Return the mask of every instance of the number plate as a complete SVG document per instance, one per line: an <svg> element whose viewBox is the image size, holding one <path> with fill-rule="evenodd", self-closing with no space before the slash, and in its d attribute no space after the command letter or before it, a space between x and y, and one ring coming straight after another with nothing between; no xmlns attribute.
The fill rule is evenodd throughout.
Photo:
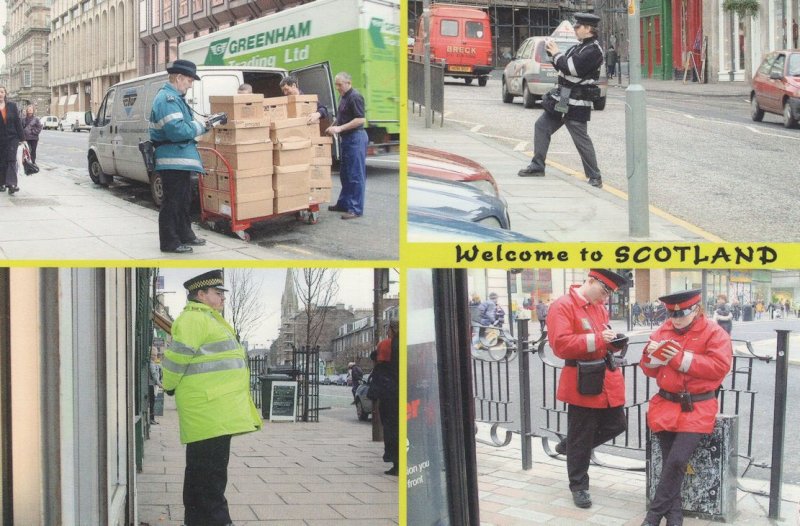
<svg viewBox="0 0 800 526"><path fill-rule="evenodd" d="M468 73L472 71L471 67L469 66L449 66L448 69L453 72L466 72Z"/></svg>
<svg viewBox="0 0 800 526"><path fill-rule="evenodd" d="M558 76L558 72L556 71L549 71L546 73L546 77L556 77Z"/></svg>

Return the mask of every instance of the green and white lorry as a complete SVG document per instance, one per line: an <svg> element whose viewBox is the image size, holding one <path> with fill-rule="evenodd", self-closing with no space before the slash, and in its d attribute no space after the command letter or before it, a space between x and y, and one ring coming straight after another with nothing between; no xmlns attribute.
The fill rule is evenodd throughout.
<svg viewBox="0 0 800 526"><path fill-rule="evenodd" d="M318 95L320 101L335 115L336 109L333 86L333 75L346 70L352 77L353 86L365 97L367 129L370 140L371 153L392 149L399 144L400 120L399 73L400 49L400 6L398 0L317 0L181 43L178 56L204 66L264 67L285 69L297 75L302 92Z"/></svg>

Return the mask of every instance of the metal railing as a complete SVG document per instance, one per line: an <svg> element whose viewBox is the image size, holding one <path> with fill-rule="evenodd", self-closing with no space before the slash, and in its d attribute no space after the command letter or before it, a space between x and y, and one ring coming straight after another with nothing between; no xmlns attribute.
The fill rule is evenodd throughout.
<svg viewBox="0 0 800 526"><path fill-rule="evenodd" d="M418 55L409 55L408 62L408 99L412 106L412 111L417 111L421 116L425 103L424 66L422 61L422 57ZM444 64L431 61L430 67L431 73L431 99L430 108L425 108L425 111L439 112L440 116L440 126L443 126L444 98Z"/></svg>

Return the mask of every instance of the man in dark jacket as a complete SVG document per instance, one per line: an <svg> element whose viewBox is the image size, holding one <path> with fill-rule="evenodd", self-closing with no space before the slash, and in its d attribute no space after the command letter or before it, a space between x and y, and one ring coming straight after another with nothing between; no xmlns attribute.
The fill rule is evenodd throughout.
<svg viewBox="0 0 800 526"><path fill-rule="evenodd" d="M575 13L575 32L580 43L572 47L565 53L561 52L554 40L547 40L546 50L554 67L558 72L558 93L552 91L542 97L542 106L544 111L535 124L534 145L534 157L529 165L517 173L521 177L545 176L545 163L552 135L562 126L566 125L580 156L589 184L598 188L602 188L602 181L593 144L587 132L587 122L590 120L593 100L599 96L599 89L597 85L604 54L597 40L597 27L601 18L593 14Z"/></svg>

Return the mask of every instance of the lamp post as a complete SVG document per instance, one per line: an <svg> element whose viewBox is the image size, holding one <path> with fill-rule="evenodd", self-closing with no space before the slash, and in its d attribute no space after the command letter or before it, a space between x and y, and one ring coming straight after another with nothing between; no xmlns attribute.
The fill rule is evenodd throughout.
<svg viewBox="0 0 800 526"><path fill-rule="evenodd" d="M644 88L641 84L640 43L640 18L638 0L628 0L629 68L629 85L626 91L626 162L629 196L628 203L629 225L629 234L633 237L649 237L649 213L647 157L646 97Z"/></svg>

